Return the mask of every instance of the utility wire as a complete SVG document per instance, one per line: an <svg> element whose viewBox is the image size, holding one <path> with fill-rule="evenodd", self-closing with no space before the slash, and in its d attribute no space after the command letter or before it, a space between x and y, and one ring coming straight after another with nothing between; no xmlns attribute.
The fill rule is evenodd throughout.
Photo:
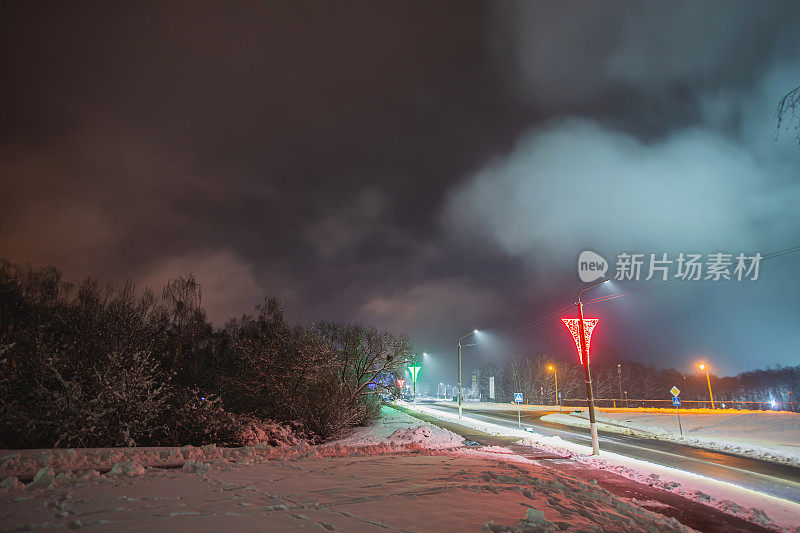
<svg viewBox="0 0 800 533"><path fill-rule="evenodd" d="M782 250L768 254L762 257L762 259L765 259L779 256L800 251L800 245L798 245L793 247Z"/></svg>
<svg viewBox="0 0 800 533"><path fill-rule="evenodd" d="M548 320L553 317L562 313L562 312L575 306L577 304L572 303L554 312L539 318L535 321L517 328L501 334L501 336L511 335L540 324Z"/></svg>
<svg viewBox="0 0 800 533"><path fill-rule="evenodd" d="M680 278L677 279L665 280L647 286L639 289L626 291L626 292L603 296L598 297L584 301L583 304L587 305L620 297L634 294L651 290L663 286L687 280Z"/></svg>

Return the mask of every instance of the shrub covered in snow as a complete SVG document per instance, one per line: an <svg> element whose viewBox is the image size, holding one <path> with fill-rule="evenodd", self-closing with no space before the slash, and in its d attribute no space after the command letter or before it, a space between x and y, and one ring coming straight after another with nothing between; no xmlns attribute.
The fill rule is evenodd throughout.
<svg viewBox="0 0 800 533"><path fill-rule="evenodd" d="M379 397L369 386L388 371L397 369L411 348L410 342L402 337L357 325L322 324L314 328L293 326L286 321L282 307L277 300L271 299L261 306L257 317L245 317L228 325L226 331L230 339L226 358L227 364L220 381L223 398L228 409L268 419L298 421L308 434L318 439L338 438L349 429L376 420L380 407Z"/></svg>
<svg viewBox="0 0 800 533"><path fill-rule="evenodd" d="M160 441L172 445L188 444L199 445L212 443L227 446L249 446L261 443L277 446L296 445L302 441L302 428L296 423L283 424L246 414L235 414L224 409L219 398L208 397L200 398L196 393L176 411L169 415L172 423L170 434L164 436Z"/></svg>
<svg viewBox="0 0 800 533"><path fill-rule="evenodd" d="M245 445L263 442L294 444L301 434L314 441L337 437L350 428L371 421L377 413L378 399L368 385L379 374L398 367L411 343L397 336L358 325L328 325L323 329L290 325L285 318L281 304L272 298L258 308L259 315L230 321L223 330L212 328L201 305L200 285L191 277L171 279L158 299L150 290L136 291L130 283L120 287L102 286L93 278L76 285L64 282L56 269L34 269L0 260L0 448L94 447L205 444Z"/></svg>

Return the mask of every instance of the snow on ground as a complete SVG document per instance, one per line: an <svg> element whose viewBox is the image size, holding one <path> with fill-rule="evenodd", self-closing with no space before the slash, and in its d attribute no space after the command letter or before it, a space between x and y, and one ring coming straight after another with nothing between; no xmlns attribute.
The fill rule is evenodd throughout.
<svg viewBox="0 0 800 533"><path fill-rule="evenodd" d="M415 442L423 445L427 448L448 448L462 446L464 439L458 435L447 430L434 426L425 425L418 419L386 406L382 406L380 419L372 426L359 428L350 436L333 442L327 445L358 446L393 443L399 445Z"/></svg>
<svg viewBox="0 0 800 533"><path fill-rule="evenodd" d="M690 531L675 520L644 509L593 484L536 464L500 447L477 449L442 447L462 440L450 432L421 424L418 419L386 409L379 424L328 446L295 445L278 447L262 445L239 448L198 447L67 450L32 450L0 452L0 475L7 476L0 485L0 530L70 529L144 531L265 531L308 529L320 531L481 531L553 531L557 530L608 531Z"/></svg>
<svg viewBox="0 0 800 533"><path fill-rule="evenodd" d="M482 531L552 531L556 530L611 531L690 531L671 518L667 518L619 498L594 485L544 469L438 451L442 455L398 454L380 457L370 455L326 458L308 456L290 461L267 460L243 465L217 465L196 471L150 469L127 476L102 476L82 482L33 489L0 491L0 512L3 529L57 529L77 528L93 531L284 531L306 529L317 531Z"/></svg>
<svg viewBox="0 0 800 533"><path fill-rule="evenodd" d="M187 446L181 448L169 447L60 449L42 450L12 450L0 451L0 481L10 476L30 479L42 469L50 468L57 472L92 470L109 471L116 465L132 463L148 467L179 467L189 461L199 464L221 462L240 462L254 458L258 460L284 460L314 454L327 456L346 455L359 447L358 454L389 454L403 451L401 447L436 449L451 448L462 446L463 438L442 428L425 425L418 419L387 407L382 407L380 419L372 426L360 428L346 438L315 447L303 442L293 446L269 446L265 444L239 448L219 448L213 445L199 447Z"/></svg>
<svg viewBox="0 0 800 533"><path fill-rule="evenodd" d="M457 414L418 405L414 408L419 412L447 421L453 422L494 435L520 437L521 443L531 445L557 455L567 456L574 460L599 468L613 471L630 479L668 490L692 500L697 501L758 524L795 532L800 526L800 505L792 502L707 477L609 452L602 452L600 457L592 456L590 447L568 442L563 439L506 427L470 418L468 411L460 421Z"/></svg>
<svg viewBox="0 0 800 533"><path fill-rule="evenodd" d="M680 420L684 435L679 434L678 418L675 409L604 409L596 409L596 419L600 430L644 437L690 445L770 461L800 466L800 414L783 411L746 411L699 409L680 409ZM577 427L588 427L588 412L584 409L580 413L574 412L545 415L542 420Z"/></svg>

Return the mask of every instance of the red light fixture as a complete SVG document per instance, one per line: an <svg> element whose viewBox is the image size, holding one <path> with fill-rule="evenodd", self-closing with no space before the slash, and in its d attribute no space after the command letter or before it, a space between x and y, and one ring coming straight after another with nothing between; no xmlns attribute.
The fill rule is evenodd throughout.
<svg viewBox="0 0 800 533"><path fill-rule="evenodd" d="M579 325L579 318L562 318L562 321L569 330L575 342L579 357L580 364L583 365L583 351L581 348ZM599 320L598 318L584 318L583 320L585 336L586 336L586 348L587 354L591 353L590 347L591 345L591 335Z"/></svg>

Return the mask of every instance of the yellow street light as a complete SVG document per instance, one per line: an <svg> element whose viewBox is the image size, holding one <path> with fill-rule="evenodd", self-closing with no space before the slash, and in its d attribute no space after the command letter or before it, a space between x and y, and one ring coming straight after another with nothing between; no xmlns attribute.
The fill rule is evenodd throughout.
<svg viewBox="0 0 800 533"><path fill-rule="evenodd" d="M555 383L555 392L556 404L558 408L558 409L560 413L560 405L558 396L557 379L557 372L554 366L553 365L549 365L547 370L555 372L554 373Z"/></svg>
<svg viewBox="0 0 800 533"><path fill-rule="evenodd" d="M707 366L703 361L697 365L701 371L705 371L707 379L708 386L711 403L712 409L715 409L712 389L711 387L709 374Z"/></svg>

